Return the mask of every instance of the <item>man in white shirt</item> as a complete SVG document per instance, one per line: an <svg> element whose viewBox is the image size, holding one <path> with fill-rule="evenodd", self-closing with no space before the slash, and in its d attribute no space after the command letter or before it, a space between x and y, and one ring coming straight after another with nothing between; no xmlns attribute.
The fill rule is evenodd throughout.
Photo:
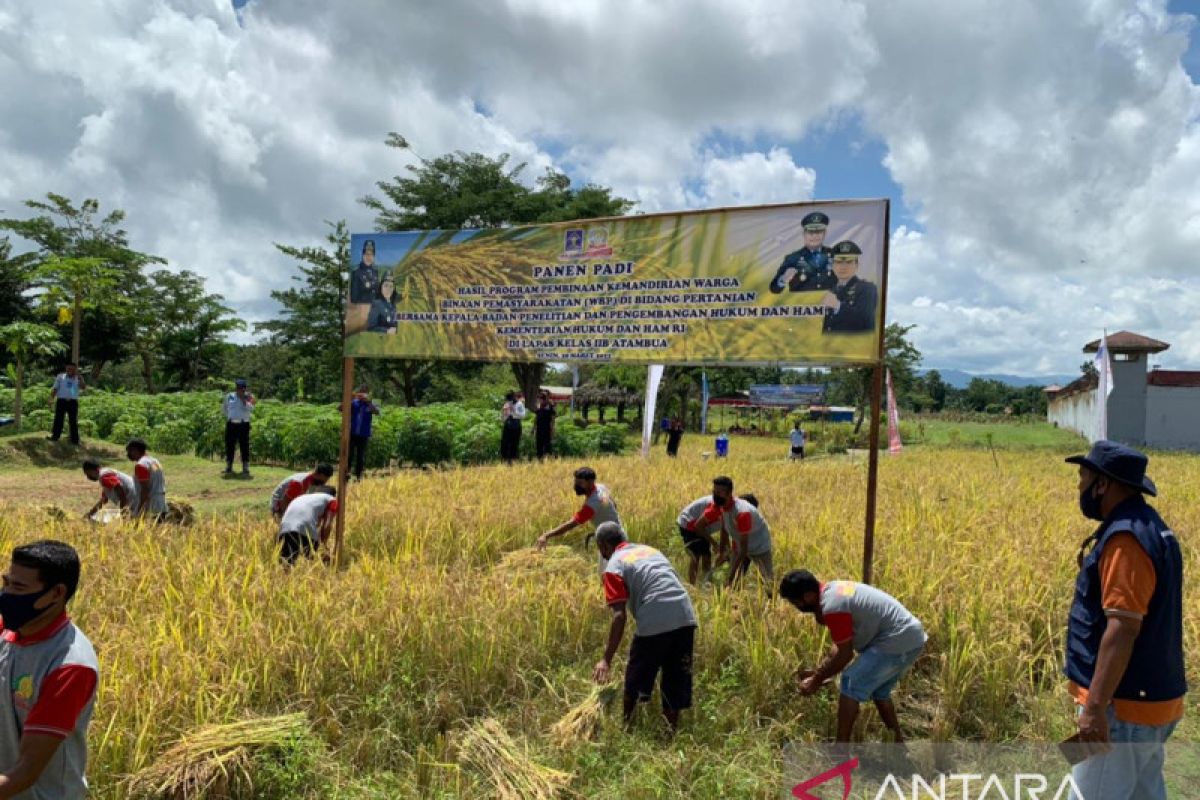
<svg viewBox="0 0 1200 800"><path fill-rule="evenodd" d="M790 459L804 459L805 455L804 451L806 442L806 437L805 432L801 429L799 421L794 422L794 428L790 435L791 450L790 455Z"/></svg>
<svg viewBox="0 0 1200 800"><path fill-rule="evenodd" d="M247 391L247 381L239 378L235 383L235 391L227 394L223 400L222 409L227 421L225 432L225 448L226 462L225 475L233 475L232 469L235 447L240 451L243 477L251 477L248 467L249 457L251 415L255 404L255 398Z"/></svg>
<svg viewBox="0 0 1200 800"><path fill-rule="evenodd" d="M80 393L86 388L75 364L69 364L63 373L59 374L54 382L50 398L50 402L55 412L55 416L50 441L58 441L61 436L65 417L69 419L69 433L71 444L80 445L78 426L78 402Z"/></svg>

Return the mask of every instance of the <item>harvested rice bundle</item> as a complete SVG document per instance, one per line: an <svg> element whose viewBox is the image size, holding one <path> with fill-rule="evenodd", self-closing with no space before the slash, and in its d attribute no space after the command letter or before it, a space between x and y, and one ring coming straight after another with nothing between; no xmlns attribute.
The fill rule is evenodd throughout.
<svg viewBox="0 0 1200 800"><path fill-rule="evenodd" d="M605 710L615 699L618 692L615 686L594 687L586 699L567 712L551 729L551 739L555 746L561 749L566 749L582 742L592 740L598 735Z"/></svg>
<svg viewBox="0 0 1200 800"><path fill-rule="evenodd" d="M463 734L459 747L460 761L476 770L487 780L493 791L492 795L500 800L550 800L558 796L571 780L570 774L546 767L531 759L513 740L497 720L486 718L475 723Z"/></svg>
<svg viewBox="0 0 1200 800"><path fill-rule="evenodd" d="M130 777L126 784L130 796L171 800L193 800L253 796L253 782L250 768L253 755L258 751L283 747L296 738L309 734L305 714L297 713L273 717L257 718L229 724L207 726L185 735L174 745L161 754L153 764Z"/></svg>
<svg viewBox="0 0 1200 800"><path fill-rule="evenodd" d="M500 565L506 572L549 576L554 575L575 574L587 568L587 562L577 554L573 548L563 545L552 545L539 552L534 548L526 548L505 553L501 558Z"/></svg>

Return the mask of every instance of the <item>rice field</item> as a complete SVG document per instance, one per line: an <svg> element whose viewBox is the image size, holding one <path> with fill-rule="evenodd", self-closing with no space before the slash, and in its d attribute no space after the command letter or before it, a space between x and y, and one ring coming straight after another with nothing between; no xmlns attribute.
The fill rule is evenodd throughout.
<svg viewBox="0 0 1200 800"><path fill-rule="evenodd" d="M276 564L267 513L240 511L213 518L198 501L195 527L135 530L52 519L38 506L0 505L0 548L44 536L69 540L81 551L85 576L72 613L101 656L101 689L90 733L90 778L96 798L126 797L148 783L129 776L172 774L159 758L213 737L211 726L297 713L307 720L303 734L271 735L272 755L236 761L242 780L212 782L229 796L353 798L499 797L505 786L536 786L548 796L607 798L780 797L783 745L833 735L833 694L800 699L792 688L795 670L813 666L827 642L811 620L753 590L693 592L700 621L696 655L696 703L675 740L668 740L655 706L642 711L631 733L621 731L618 703L607 711L579 710L595 698L589 675L604 646L608 623L593 550L585 553L579 530L543 558L521 551L576 510L568 461L404 473L352 487L345 561L337 571L307 563L286 574ZM982 740L1058 740L1071 730L1070 708L1059 675L1060 651L1078 544L1092 529L1076 510L1075 471L1055 449L1000 451L915 448L881 461L876 581L924 620L930 647L895 696L909 736ZM729 473L740 491L754 491L772 528L777 574L803 565L823 578L858 578L867 461L845 457L786 462L784 442L735 440L730 459L714 463L691 436L678 459L613 457L591 463L614 494L631 538L663 549L683 572L685 556L673 523L679 507L708 491L713 475ZM1160 488L1159 510L1180 536L1190 570L1195 570L1200 526L1200 457L1154 453L1150 471ZM1200 599L1185 595L1188 652L1200 648ZM859 731L867 738L881 735L875 712L864 709ZM1177 737L1198 738L1194 700Z"/></svg>

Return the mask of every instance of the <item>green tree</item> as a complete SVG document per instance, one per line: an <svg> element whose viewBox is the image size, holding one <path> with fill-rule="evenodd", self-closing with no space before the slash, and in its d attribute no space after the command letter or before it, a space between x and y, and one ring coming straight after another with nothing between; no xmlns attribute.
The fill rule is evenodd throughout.
<svg viewBox="0 0 1200 800"><path fill-rule="evenodd" d="M33 258L33 253L22 256L13 256L11 243L8 238L0 238L0 325L27 318L30 313L30 304L27 292L31 288L30 277L30 263Z"/></svg>
<svg viewBox="0 0 1200 800"><path fill-rule="evenodd" d="M245 323L234 315L233 309L225 305L222 295L206 293L202 277L186 270L178 273L161 270L149 275L151 290L165 301L157 309L162 321L158 336L158 351L161 357L163 372L174 388L196 388L204 378L217 374L223 366L223 357L228 346L224 340L228 334L246 328Z"/></svg>
<svg viewBox="0 0 1200 800"><path fill-rule="evenodd" d="M870 398L875 367L835 368L831 373L828 393L831 404L852 405L856 410L855 434L859 432L865 418L865 410ZM885 355L885 367L891 371L894 386L898 392L911 386L914 378L914 372L921 359L921 352L906 338L915 325L905 326L896 323L891 323L886 326L884 337Z"/></svg>
<svg viewBox="0 0 1200 800"><path fill-rule="evenodd" d="M949 386L944 380L937 369L927 372L921 381L924 392L931 400L930 411L941 411L945 407Z"/></svg>
<svg viewBox="0 0 1200 800"><path fill-rule="evenodd" d="M14 386L14 414L16 427L20 428L22 417L22 402L25 368L32 359L54 355L66 349L53 327L31 322L18 321L0 327L0 342L14 360L12 375Z"/></svg>
<svg viewBox="0 0 1200 800"><path fill-rule="evenodd" d="M613 196L611 190L591 183L575 189L567 175L550 170L536 180L534 188L520 182L526 163L511 164L508 153L493 158L483 154L458 151L429 160L417 155L418 163L407 167L412 174L379 181L376 185L383 197L365 196L359 202L376 212L376 230L448 230L470 228L492 228L621 215L633 208L631 200ZM528 400L534 398L545 374L545 363L511 363L515 379ZM386 147L412 152L408 140L393 131L385 140ZM406 373L411 379L419 368L409 364Z"/></svg>
<svg viewBox="0 0 1200 800"><path fill-rule="evenodd" d="M292 277L299 286L283 290L272 291L271 295L282 307L277 319L255 325L256 331L268 332L270 344L286 348L290 355L293 370L306 376L306 390L317 399L329 400L338 396L341 379L342 343L344 336L344 299L348 283L349 233L346 223L341 221L329 224L325 247L298 247L276 244L278 250L298 262L299 275Z"/></svg>
<svg viewBox="0 0 1200 800"><path fill-rule="evenodd" d="M132 290L144 266L154 263L166 263L161 258L136 251L129 247L127 234L120 226L126 215L118 208L101 217L99 200L86 199L77 207L65 196L48 192L46 201L28 200L24 204L38 214L28 219L0 219L0 230L8 230L37 245L38 249L32 268L33 284L44 289L41 303L50 308L67 310L59 319L69 316L72 327L71 358L78 363L84 324L84 312L104 306L111 313L133 313L125 290Z"/></svg>

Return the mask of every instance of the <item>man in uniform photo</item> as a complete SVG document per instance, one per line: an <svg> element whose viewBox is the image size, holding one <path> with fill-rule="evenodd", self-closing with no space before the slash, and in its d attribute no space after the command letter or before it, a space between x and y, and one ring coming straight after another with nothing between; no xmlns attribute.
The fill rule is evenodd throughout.
<svg viewBox="0 0 1200 800"><path fill-rule="evenodd" d="M364 242L359 265L352 271L350 286L350 303L355 304L363 304L370 305L375 298L379 287L379 276L375 266L375 241L369 239Z"/></svg>
<svg viewBox="0 0 1200 800"><path fill-rule="evenodd" d="M829 310L823 321L823 333L853 333L868 332L874 330L878 293L875 285L857 277L861 249L854 241L845 240L832 247L833 271L836 283L823 297L821 303Z"/></svg>
<svg viewBox="0 0 1200 800"><path fill-rule="evenodd" d="M799 250L790 253L785 257L769 287L772 293L778 294L787 289L793 292L829 290L834 286L835 281L831 272L831 248L825 246L824 241L829 221L828 215L814 211L802 218L805 246Z"/></svg>

